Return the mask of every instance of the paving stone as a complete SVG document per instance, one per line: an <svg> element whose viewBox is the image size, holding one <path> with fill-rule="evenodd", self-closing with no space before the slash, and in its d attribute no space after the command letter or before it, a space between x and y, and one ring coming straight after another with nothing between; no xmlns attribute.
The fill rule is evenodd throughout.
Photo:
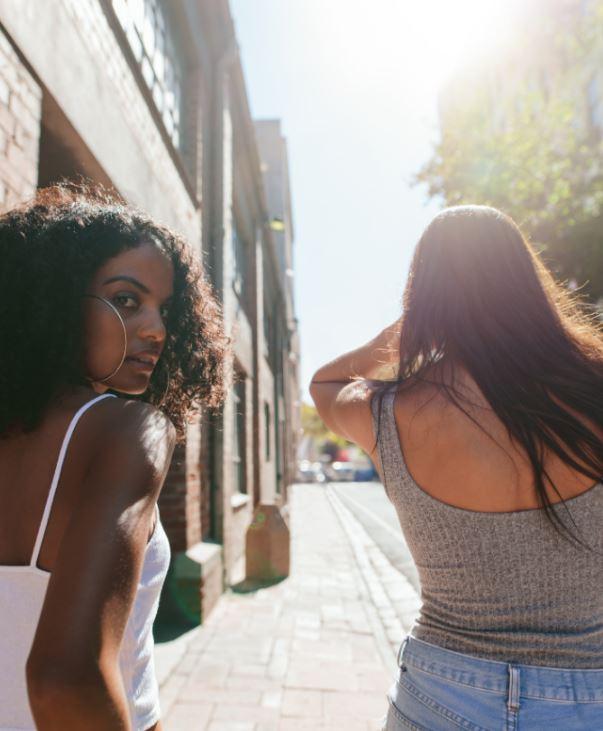
<svg viewBox="0 0 603 731"><path fill-rule="evenodd" d="M231 704L223 704L215 707L211 720L241 721L245 722L272 721L278 720L280 713L278 709L256 706L256 707Z"/></svg>
<svg viewBox="0 0 603 731"><path fill-rule="evenodd" d="M261 703L262 707L273 708L280 708L282 704L283 692L281 689L271 689L273 690L266 691L262 694Z"/></svg>
<svg viewBox="0 0 603 731"><path fill-rule="evenodd" d="M318 718L323 717L323 712L322 691L285 689L281 708L283 717Z"/></svg>
<svg viewBox="0 0 603 731"><path fill-rule="evenodd" d="M191 704L178 702L172 708L164 722L165 731L205 731L207 725L209 721L214 708L212 704L198 703Z"/></svg>

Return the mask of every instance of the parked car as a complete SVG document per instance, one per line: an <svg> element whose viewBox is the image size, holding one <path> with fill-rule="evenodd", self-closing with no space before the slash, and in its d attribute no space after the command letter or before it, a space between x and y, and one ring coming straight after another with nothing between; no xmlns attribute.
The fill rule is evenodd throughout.
<svg viewBox="0 0 603 731"><path fill-rule="evenodd" d="M379 476L377 471L374 465L371 462L369 466L361 465L363 466L355 468L354 477L354 481L363 482L367 482L372 481L379 480Z"/></svg>
<svg viewBox="0 0 603 731"><path fill-rule="evenodd" d="M349 462L344 462L336 461L326 466L325 470L328 481L354 481L355 468L353 463Z"/></svg>
<svg viewBox="0 0 603 731"><path fill-rule="evenodd" d="M312 462L308 460L301 460L298 465L297 478L298 482L311 483L324 483L327 478L323 466L320 462Z"/></svg>

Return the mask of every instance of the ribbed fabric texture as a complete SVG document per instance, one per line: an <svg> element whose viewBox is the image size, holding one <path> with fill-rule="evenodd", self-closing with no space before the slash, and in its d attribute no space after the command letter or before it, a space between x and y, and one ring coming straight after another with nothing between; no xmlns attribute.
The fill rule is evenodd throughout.
<svg viewBox="0 0 603 731"><path fill-rule="evenodd" d="M557 533L542 509L502 513L471 511L449 505L429 495L412 478L405 463L394 416L395 390L384 394L380 410L378 396L373 397L372 409L386 491L397 512L404 536L416 564L421 584L422 608L411 634L417 638L453 651L511 663L587 669L603 668L603 485L599 484L565 503L570 515L562 505L555 507L566 524L574 522L580 536L590 544L590 551L566 540Z"/></svg>
<svg viewBox="0 0 603 731"><path fill-rule="evenodd" d="M51 574L37 567L38 558L69 443L74 430L82 414L95 403L113 395L107 394L93 399L82 406L72 419L63 441L29 566L0 566L0 731L36 731L28 700L25 668ZM159 719L159 695L154 671L152 626L156 613L162 584L166 575L170 557L169 542L161 524L157 509L157 520L153 535L146 548L141 577L120 650L120 667L128 699L133 731L144 731Z"/></svg>

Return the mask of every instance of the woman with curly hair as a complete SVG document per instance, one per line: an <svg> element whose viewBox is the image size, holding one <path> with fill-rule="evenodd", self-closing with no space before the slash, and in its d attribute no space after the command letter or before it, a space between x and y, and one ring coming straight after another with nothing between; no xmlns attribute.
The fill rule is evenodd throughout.
<svg viewBox="0 0 603 731"><path fill-rule="evenodd" d="M226 348L220 310L187 245L168 229L104 193L58 186L40 192L33 202L0 216L0 329L3 339L0 373L0 729L78 730L160 729L157 682L154 675L152 625L169 560L169 546L156 505L178 435L182 435L189 412L200 404L215 408L222 400Z"/></svg>
<svg viewBox="0 0 603 731"><path fill-rule="evenodd" d="M404 296L402 317L363 346L322 367L314 376L310 392L327 426L372 453L418 571L422 602L420 613L398 654L399 672L390 690L386 730L542 729L594 731L603 727L603 330L594 312L586 312L554 279L513 221L497 210L482 206L462 206L444 210L429 224L416 247Z"/></svg>

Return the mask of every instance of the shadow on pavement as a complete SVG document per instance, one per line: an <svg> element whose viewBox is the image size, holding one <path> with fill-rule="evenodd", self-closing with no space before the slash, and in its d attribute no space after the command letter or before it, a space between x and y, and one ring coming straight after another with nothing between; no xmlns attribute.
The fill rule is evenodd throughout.
<svg viewBox="0 0 603 731"><path fill-rule="evenodd" d="M180 622L156 621L153 627L153 634L155 642L159 644L172 641L199 625L198 623L186 622Z"/></svg>
<svg viewBox="0 0 603 731"><path fill-rule="evenodd" d="M270 587L280 583L288 577L279 577L277 578L262 580L250 579L246 579L237 584L231 586L231 590L235 593L242 594L252 593L261 589Z"/></svg>

